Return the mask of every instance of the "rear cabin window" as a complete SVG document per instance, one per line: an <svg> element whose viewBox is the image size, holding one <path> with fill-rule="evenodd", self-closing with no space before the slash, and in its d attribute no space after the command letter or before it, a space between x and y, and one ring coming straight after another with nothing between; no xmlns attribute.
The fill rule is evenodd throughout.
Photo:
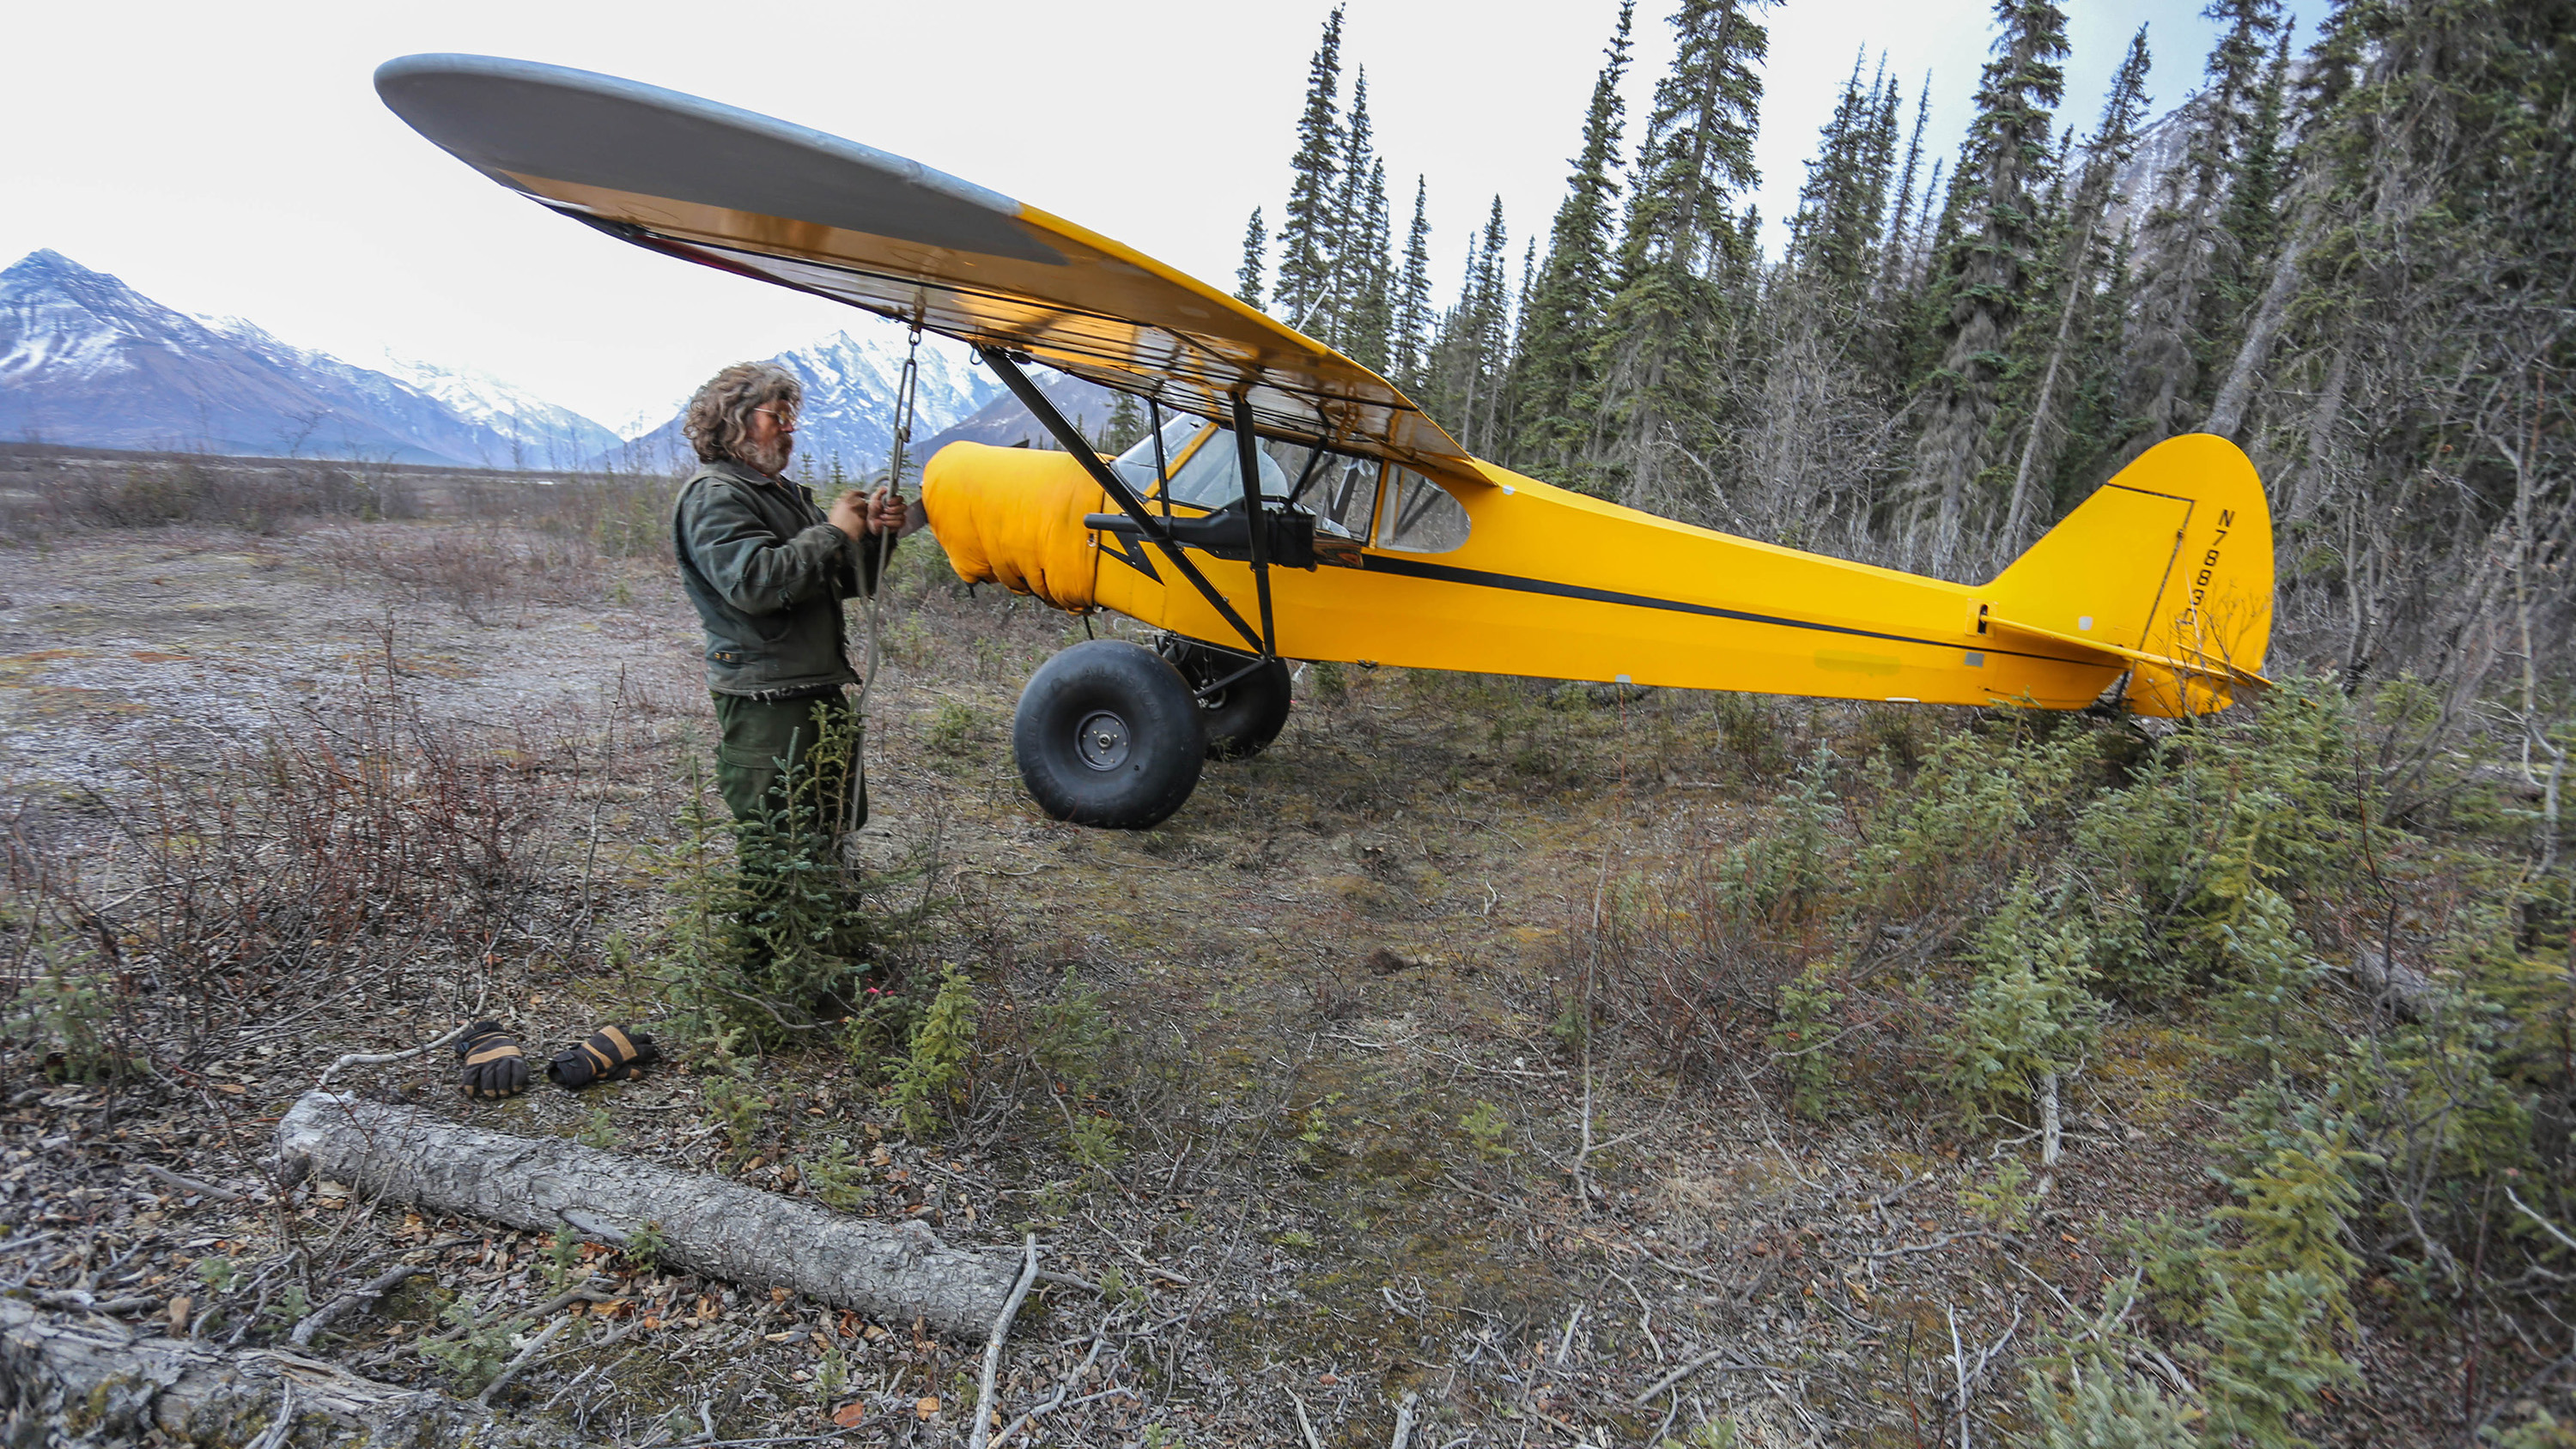
<svg viewBox="0 0 2576 1449"><path fill-rule="evenodd" d="M1425 553L1444 553L1462 546L1468 539L1471 523L1464 507L1439 484L1407 468L1389 467L1384 487L1385 498L1378 512L1376 546L1385 550Z"/></svg>

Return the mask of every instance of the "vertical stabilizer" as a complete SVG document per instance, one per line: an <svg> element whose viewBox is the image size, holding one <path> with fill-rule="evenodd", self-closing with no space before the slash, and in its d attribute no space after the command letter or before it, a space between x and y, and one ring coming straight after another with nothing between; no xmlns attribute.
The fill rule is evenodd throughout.
<svg viewBox="0 0 2576 1449"><path fill-rule="evenodd" d="M2211 434L2189 434L2156 445L2098 490L1988 584L1984 606L1994 624L2101 651L2124 660L2131 669L2123 699L2141 714L2172 717L2224 709L2239 686L2258 685L2272 620L2274 562L2268 506L2252 464L2232 443Z"/></svg>

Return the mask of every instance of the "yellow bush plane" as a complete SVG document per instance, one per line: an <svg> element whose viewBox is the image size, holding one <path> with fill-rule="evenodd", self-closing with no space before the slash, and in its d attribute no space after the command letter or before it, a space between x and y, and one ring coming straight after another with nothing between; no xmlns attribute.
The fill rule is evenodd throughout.
<svg viewBox="0 0 2576 1449"><path fill-rule="evenodd" d="M782 121L634 82L531 62L423 54L387 62L374 76L379 95L405 122L472 168L550 209L647 249L861 308L968 344L1052 434L1064 452L952 443L925 464L919 505L956 571L1076 612L1111 609L1158 630L1159 648L1108 638L1076 643L1039 667L1014 718L1014 755L1033 798L1054 817L1104 827L1151 827L1188 799L1205 759L1251 754L1274 738L1288 712L1291 658L1846 699L2076 709L2105 698L2155 717L2217 711L2259 677L2272 617L2273 555L2268 507L2252 465L2224 438L2188 434L2148 450L1988 583L1958 584L1728 536L1569 492L1472 457L1384 378L1234 298L1073 223L910 161ZM1146 400L1149 435L1121 458L1101 458L1022 370L1033 361Z"/></svg>

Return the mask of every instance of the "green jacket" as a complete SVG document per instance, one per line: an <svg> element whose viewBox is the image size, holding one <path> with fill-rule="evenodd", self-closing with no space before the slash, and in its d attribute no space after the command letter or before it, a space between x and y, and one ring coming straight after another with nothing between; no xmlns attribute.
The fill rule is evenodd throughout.
<svg viewBox="0 0 2576 1449"><path fill-rule="evenodd" d="M770 480L737 462L703 463L681 488L673 512L673 548L686 590L706 630L709 687L718 694L745 695L856 682L845 648L841 600L861 592L851 562L857 554L867 591L875 589L880 541L872 537L853 548L804 486L782 479Z"/></svg>

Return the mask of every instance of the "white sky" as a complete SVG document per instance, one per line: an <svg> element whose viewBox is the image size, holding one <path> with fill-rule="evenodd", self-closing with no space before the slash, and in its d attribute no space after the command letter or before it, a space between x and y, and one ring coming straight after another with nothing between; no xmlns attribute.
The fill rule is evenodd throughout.
<svg viewBox="0 0 2576 1449"><path fill-rule="evenodd" d="M1260 204L1275 224L1306 67L1330 0L1218 6L1177 0L767 3L759 6L473 0L379 4L144 2L109 8L27 5L5 24L13 63L0 115L0 264L48 246L182 310L242 315L289 341L362 361L380 349L493 373L616 427L656 420L717 366L878 323L863 314L645 254L557 218L478 177L404 128L372 95L370 72L393 55L436 50L500 54L612 73L767 112L910 157L1063 215L1230 289L1246 214ZM1400 234L1416 172L1429 175L1437 285L1453 288L1469 230L1501 194L1515 249L1552 217L1617 0L1349 0L1344 71L1365 64ZM1954 146L1989 39L1986 0L1794 0L1772 13L1758 203L1774 223L1792 208L1804 161L1863 42L1914 90L1931 71L1938 147ZM2088 129L2129 33L2149 22L2159 111L2196 86L2212 30L2195 0L2073 0L2067 116ZM1669 50L1666 0L1642 0L1629 96L1632 148Z"/></svg>

